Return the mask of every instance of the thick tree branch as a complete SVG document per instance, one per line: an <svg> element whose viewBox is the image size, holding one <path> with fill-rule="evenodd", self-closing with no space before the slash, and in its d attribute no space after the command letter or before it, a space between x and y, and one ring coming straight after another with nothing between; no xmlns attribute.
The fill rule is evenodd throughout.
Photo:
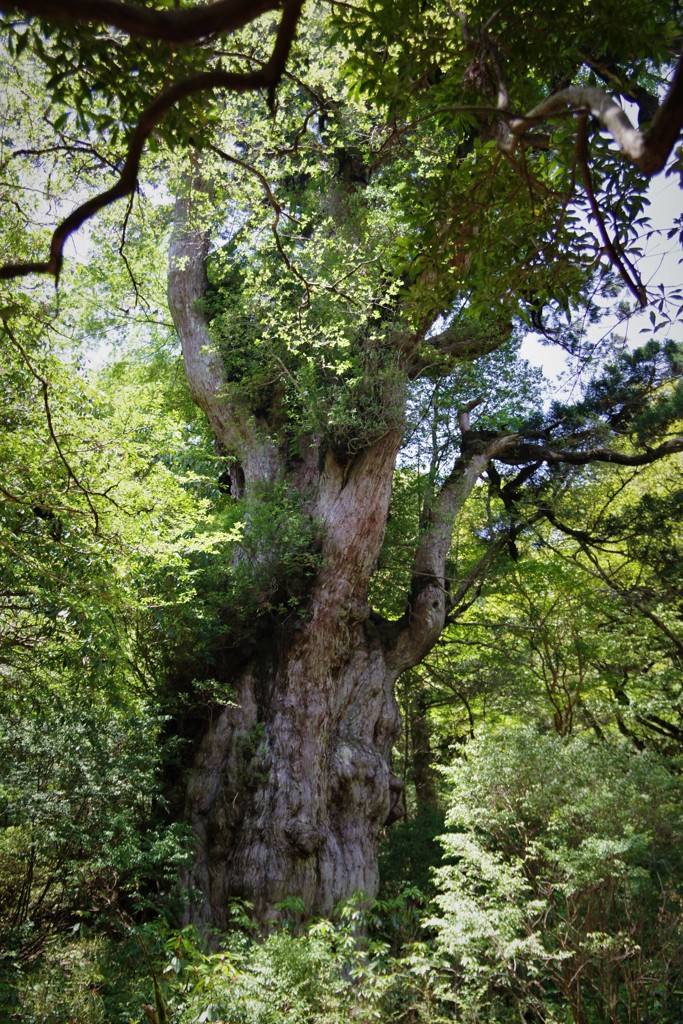
<svg viewBox="0 0 683 1024"><path fill-rule="evenodd" d="M551 507L547 503L543 503L538 506L538 511L535 518L541 517L545 519L553 526L561 532L579 541L582 547L595 547L604 542L604 540L593 536L586 531L574 528L558 519Z"/></svg>
<svg viewBox="0 0 683 1024"><path fill-rule="evenodd" d="M673 438L656 447L632 455L605 448L593 448L582 451L570 451L528 441L518 435L498 435L470 430L463 433L462 455L443 485L432 506L414 557L411 589L407 610L393 635L393 647L387 659L392 669L400 673L418 663L435 644L447 621L454 604L445 575L446 560L450 547L454 522L482 473L496 461L513 466L526 467L511 484L520 486L542 464L586 465L595 462L634 466L646 465L674 453L683 451L683 437ZM456 601L462 600L463 592L460 586L456 592ZM469 589L476 580L467 578L464 589ZM464 423L467 418L466 406L461 412ZM540 509L533 518L538 518L546 514ZM507 535L500 542L501 547L510 540Z"/></svg>
<svg viewBox="0 0 683 1024"><path fill-rule="evenodd" d="M651 122L660 106L656 94L649 91L642 85L625 80L623 71L614 62L596 60L592 54L584 52L579 54L582 61L590 67L603 81L608 87L612 87L617 94L637 105L639 110L639 123Z"/></svg>
<svg viewBox="0 0 683 1024"><path fill-rule="evenodd" d="M442 359L455 361L476 358L497 350L509 339L512 329L512 324L474 325L470 322L457 321L439 333L427 338L412 334L399 335L395 340L395 344L402 353L408 357L408 369L412 380L435 368L435 363Z"/></svg>
<svg viewBox="0 0 683 1024"><path fill-rule="evenodd" d="M209 232L206 228L189 224L191 198L184 197L176 202L174 229L169 250L168 295L170 309L181 343L186 374L192 397L205 413L217 438L228 454L237 458L244 473L245 483L274 479L279 472L280 462L276 448L249 408L231 389L227 380L223 361L210 335L208 324L200 305L207 288L206 266L209 244Z"/></svg>
<svg viewBox="0 0 683 1024"><path fill-rule="evenodd" d="M636 715L635 718L639 724L669 739L675 739L679 744L683 744L683 730L653 713L645 715Z"/></svg>
<svg viewBox="0 0 683 1024"><path fill-rule="evenodd" d="M501 454L514 438L499 436L482 445L469 446L466 435L463 439L463 453L444 483L430 509L428 519L418 544L413 561L411 592L408 601L408 608L400 623L395 645L388 657L388 664L399 673L417 664L434 645L443 629L452 604L445 576L446 559L451 546L453 526L458 515L490 460Z"/></svg>
<svg viewBox="0 0 683 1024"><path fill-rule="evenodd" d="M191 44L212 34L233 32L250 23L265 12L281 7L279 0L218 0L205 6L159 10L116 0L12 0L4 5L5 11L15 11L32 16L76 22L80 24L102 24L134 36L180 44Z"/></svg>
<svg viewBox="0 0 683 1024"><path fill-rule="evenodd" d="M654 117L649 129L645 132L635 129L625 113L608 92L598 87L583 87L573 86L562 90L549 97L523 117L510 122L511 139L505 147L510 153L530 128L539 123L559 115L566 114L568 110L589 112L612 137L627 158L646 175L651 176L661 171L665 166L668 158L681 133L683 126L683 56L679 61L666 97Z"/></svg>
<svg viewBox="0 0 683 1024"><path fill-rule="evenodd" d="M124 164L118 180L111 188L88 200L75 209L54 231L51 242L49 259L45 261L8 264L0 267L0 280L6 280L34 273L48 273L58 281L63 261L64 246L68 238L89 219L102 209L131 194L137 186L139 166L146 141L171 108L182 100L201 92L224 89L236 92L246 92L266 87L271 95L283 73L297 27L303 0L286 0L285 6L272 53L267 63L260 69L245 73L216 70L197 74L172 85L153 100L142 113L131 135Z"/></svg>
<svg viewBox="0 0 683 1024"><path fill-rule="evenodd" d="M592 448L581 451L573 451L565 449L557 449L546 445L529 443L521 439L511 444L509 437L507 446L502 453L494 457L508 465L523 465L530 462L545 463L549 465L564 464L579 466L597 462L629 466L641 466L649 464L669 455L683 451L683 437L674 437L655 448L647 448L642 452L631 454L621 452L608 448Z"/></svg>

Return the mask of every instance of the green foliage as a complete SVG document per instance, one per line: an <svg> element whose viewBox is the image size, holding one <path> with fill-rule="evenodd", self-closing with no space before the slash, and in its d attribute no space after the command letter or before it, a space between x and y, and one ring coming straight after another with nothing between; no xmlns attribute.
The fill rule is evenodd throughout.
<svg viewBox="0 0 683 1024"><path fill-rule="evenodd" d="M267 613L278 605L295 609L306 590L306 584L319 562L316 550L319 525L312 521L305 508L305 497L289 489L284 483L278 482L263 487L256 500L247 502L244 508L244 529L239 543L236 566L232 574L229 600L234 601L235 610L246 619Z"/></svg>
<svg viewBox="0 0 683 1024"><path fill-rule="evenodd" d="M0 788L0 813L4 827L0 839L0 874L3 891L8 894L0 921L6 951L38 947L52 929L66 927L70 921L98 916L102 923L113 907L143 908L149 900L153 906L164 891L169 889L182 856L185 837L183 826L163 824L163 801L158 774L158 736L160 724L142 703L130 711L109 706L89 706L88 699L62 692L57 708L35 709L32 715L4 714L0 732L0 762L3 782Z"/></svg>
<svg viewBox="0 0 683 1024"><path fill-rule="evenodd" d="M679 855L683 805L680 779L657 755L636 753L620 742L599 742L586 736L565 740L531 727L485 735L467 748L467 757L448 771L452 790L445 849L453 864L439 870L441 916L435 920L441 946L455 961L460 979L455 998L463 1021L513 1021L526 1012L557 1022L605 1019L605 1006L620 1020L637 1021L645 1014L660 1023L680 1018L681 960L680 909L683 892L683 865Z"/></svg>
<svg viewBox="0 0 683 1024"><path fill-rule="evenodd" d="M683 353L681 345L671 341L662 343L654 339L641 347L608 360L600 372L588 383L583 400L570 406L554 403L549 412L549 417L559 421L565 429L592 420L597 437L608 437L610 432L631 438L642 443L664 436L676 428L683 415Z"/></svg>
<svg viewBox="0 0 683 1024"><path fill-rule="evenodd" d="M487 299L503 310L510 295L527 298L537 311L547 305L567 311L576 307L585 288L584 272L596 253L596 239L587 223L587 199L574 194L576 164L575 127L569 118L539 125L538 140L512 161L502 160L497 143L507 135L507 118L499 114L500 107L521 115L567 84L606 86L633 101L637 93L642 122L649 120L656 100L659 67L676 58L680 18L675 6L653 0L647 7L647 26L636 42L629 27L643 16L643 7L606 0L589 5L532 3L503 9L493 3L467 3L458 7L434 0L417 8L408 0L398 4L370 2L335 8L333 19L338 36L348 45L347 69L356 92L382 103L390 121L410 124L414 137L429 131L431 145L421 158L421 172L403 186L409 222L405 235L406 248L421 251L419 262L445 288L459 278L474 307L484 312ZM634 243L643 226L643 185L627 162L620 161L597 130L590 133L591 171L603 211L614 215L619 237ZM533 311L521 314L531 326Z"/></svg>
<svg viewBox="0 0 683 1024"><path fill-rule="evenodd" d="M28 54L40 68L41 75L52 101L49 113L54 130L66 135L88 133L94 126L115 145L122 146L150 99L162 91L163 72L172 73L171 82L224 62L213 60L211 50L199 44L179 48L157 39L124 38L114 30L93 32L90 25L59 19L49 22L6 16L1 24L9 55L17 59ZM198 131L206 120L206 105L202 117L192 104L185 104L181 110L173 111L160 130L161 139L173 145L187 145L189 133ZM151 144L158 149L160 140L158 136ZM126 89L121 89L121 81L126 81Z"/></svg>
<svg viewBox="0 0 683 1024"><path fill-rule="evenodd" d="M0 377L2 471L0 475L0 766L0 867L2 944L10 970L46 950L55 932L110 927L118 914L156 913L173 889L186 846L185 829L168 821L160 767L174 744L162 745L165 717L160 704L150 622L153 607L166 598L156 581L173 572L176 605L194 593L188 551L203 543L197 538L207 519L208 501L196 493L199 474L173 464L185 450L187 433L181 419L169 410L158 371L152 379L139 367L113 370L89 381L71 362L46 354L39 331L42 309L25 304L5 327L5 356Z"/></svg>
<svg viewBox="0 0 683 1024"><path fill-rule="evenodd" d="M165 957L169 928L160 920L133 927L126 926L119 920L104 932L81 922L68 932L51 939L39 960L23 965L7 978L12 986L5 989L7 1001L3 1007L9 1021L24 1024L104 1024L142 1024L148 1019L145 1010L165 1001L155 968ZM0 987L4 979L0 974Z"/></svg>
<svg viewBox="0 0 683 1024"><path fill-rule="evenodd" d="M309 496L280 479L236 499L220 485L226 469L182 379L163 297L168 187L182 178L179 155L190 145L204 149L197 166L211 189L203 215L222 227L204 307L225 372L227 398L243 404L282 454L286 474L316 447L346 463L404 421L408 393L408 436L371 598L390 617L403 615L420 527L463 447L457 411L477 398L474 432L537 429L568 446L651 444L681 420L680 353L656 342L605 364L579 403L542 412L538 378L519 358L517 323L546 330L574 352L582 340L566 319L596 319L602 298L616 296L577 181L576 125L570 116L537 128L509 160L499 150L508 122L496 107L504 86L509 109L521 114L565 83L604 84L646 116L681 30L667 3L462 4L360 2L307 16L272 110L254 95L183 103L157 128L133 207L106 213L86 241L91 259L63 278L60 294L3 287L0 410L0 880L3 938L2 1011L29 1024L142 1020L143 1006L176 1022L382 1020L419 1024L454 1019L502 1024L521 1017L562 1024L648 1017L657 1024L680 1020L681 792L674 766L681 751L679 484L652 471L608 485L603 473L534 473L525 497L501 498L511 467L461 513L445 574L452 591L472 576L483 597L459 617L421 676L436 758L452 761L449 866L442 869L438 948L420 940L421 897L413 892L374 905L359 896L329 921L303 927L296 896L277 908L290 924L256 941L254 926L224 935L222 952L208 956L192 933L168 933L159 916L173 916L173 876L184 856L183 830L169 823L167 802L180 757L169 718L230 702L229 655L300 615L319 563L321 525L309 515ZM113 182L138 113L163 86L202 69L252 69L272 45L273 14L223 47L219 39L178 49L66 22L55 26L7 15L0 192L3 217L2 260L32 258L46 249L45 223L61 214L64 199ZM644 180L592 126L587 135L595 192L618 250L635 251L645 225ZM434 810L396 828L382 862L389 894L416 880L427 891L441 814ZM258 784L264 732L258 724L238 741L239 786ZM118 363L88 374L76 349L105 339L124 351ZM461 327L467 354L442 352L430 331ZM515 563L485 559L506 534ZM465 744L485 720L510 730ZM570 530L535 518L541 505ZM130 917L153 924L133 935Z"/></svg>
<svg viewBox="0 0 683 1024"><path fill-rule="evenodd" d="M353 455L402 422L405 371L391 336L404 326L399 300L403 285L390 268L403 260L394 250L403 215L394 163L370 173L370 138L377 125L376 115L363 103L349 102L336 60L315 67L300 53L293 63L307 79L304 91L295 81L282 83L275 119L266 119L252 98L238 99L226 126L241 142L221 140L222 165L214 156L210 162L220 196L225 195L228 240L209 259L209 289L203 306L232 391L260 417L269 418L295 458L304 445L321 439L343 456ZM307 26L303 38L315 45L325 20ZM316 91L322 103L313 121L308 88ZM310 131L301 131L299 121L310 122ZM350 166L356 167L356 178L346 173Z"/></svg>
<svg viewBox="0 0 683 1024"><path fill-rule="evenodd" d="M414 886L422 893L433 896L433 869L441 862L442 852L437 839L442 834L444 825L444 813L439 808L422 810L413 817L408 817L392 826L380 850L379 861L382 893L391 894L402 891L407 886Z"/></svg>
<svg viewBox="0 0 683 1024"><path fill-rule="evenodd" d="M478 600L459 615L414 678L426 700L436 760L445 765L480 723L535 721L562 734L589 729L598 734L620 731L635 743L677 757L681 750L680 675L680 465L677 458L634 471L600 467L540 475L536 483L506 508L498 488L480 488L458 519L448 573L456 580L463 578L500 543L498 557L488 566ZM507 541L511 525L519 532Z"/></svg>
<svg viewBox="0 0 683 1024"><path fill-rule="evenodd" d="M147 615L148 626L164 645L163 662L173 674L180 667L187 685L193 674L210 684L218 670L214 653L223 645L234 646L257 637L274 615L297 616L319 561L319 528L306 511L305 498L279 481L259 487L248 499L237 501L219 493L210 519L186 537L187 545L178 549L191 582L191 592L179 602L175 566L160 563L151 569L150 585L158 599Z"/></svg>
<svg viewBox="0 0 683 1024"><path fill-rule="evenodd" d="M419 912L423 899L413 888L393 899L375 902L358 893L336 908L332 921L317 921L296 932L286 923L259 939L245 907L236 908L234 928L221 936L220 951L208 954L194 929L171 931L162 922L94 937L85 929L50 945L40 963L19 975L13 1004L7 1003L8 1019L33 1024L57 1024L68 1018L78 1024L128 1024L144 1020L150 1008L161 1007L170 1021L191 1024L227 1020L249 1024L273 1024L293 1020L306 1024L334 1024L348 1020L387 1019L403 1024L436 1024L449 1019L440 1000L438 971L446 964L420 938ZM299 912L292 899L292 912L296 918Z"/></svg>
<svg viewBox="0 0 683 1024"><path fill-rule="evenodd" d="M69 1019L81 1024L102 1024L106 1021L101 996L103 981L100 958L104 953L104 941L75 943L46 949L38 968L14 979L18 982L17 989L11 989L12 1002L0 1000L0 1007L6 1012L8 1021L20 1021L24 1024L60 1024ZM6 999L10 996L10 990L5 990ZM0 974L0 987L4 980Z"/></svg>
<svg viewBox="0 0 683 1024"><path fill-rule="evenodd" d="M298 935L286 929L275 930L258 943L239 931L225 935L221 952L207 956L200 951L187 931L169 940L169 961L165 975L174 1020L187 1024L224 1020L250 1024L279 1024L287 1019L306 1024L334 1024L338 1021L380 1019L417 1024L444 1020L438 998L432 990L438 965L425 944L414 940L404 928L417 894L413 891L393 900L374 903L358 893L336 909L333 921L314 922ZM395 953L391 951L390 937L398 940Z"/></svg>

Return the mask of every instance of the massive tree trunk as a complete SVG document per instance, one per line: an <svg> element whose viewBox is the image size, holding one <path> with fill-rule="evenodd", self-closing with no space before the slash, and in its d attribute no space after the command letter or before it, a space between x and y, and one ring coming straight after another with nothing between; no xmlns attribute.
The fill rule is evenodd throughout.
<svg viewBox="0 0 683 1024"><path fill-rule="evenodd" d="M317 481L315 504L322 517L322 562L303 612L294 624L268 619L267 632L248 644L243 665L234 672L235 705L224 708L205 730L189 782L186 811L197 837L197 857L189 880L205 895L198 914L204 922L222 925L229 896L241 896L254 904L258 918L267 918L277 902L290 895L302 898L308 913L328 913L336 902L359 888L373 894L377 887L376 850L381 827L401 814L401 784L390 771L391 749L400 727L393 691L395 671L388 663L382 638L373 624L366 601L367 583L382 539L399 436L393 435L355 458L353 465L342 467L330 453Z"/></svg>
<svg viewBox="0 0 683 1024"><path fill-rule="evenodd" d="M277 903L289 896L301 897L308 914L327 914L335 903L359 888L373 895L378 887L376 852L381 828L401 814L401 782L390 772L391 749L400 727L393 691L393 672L388 668L380 639L359 607L340 607L332 594L317 586L304 623L290 634L281 626L268 644L234 679L236 707L223 708L202 738L187 792L187 814L197 836L197 856L189 879L204 895L195 917L214 925L224 925L228 897L240 896L252 902L259 919L267 919Z"/></svg>
<svg viewBox="0 0 683 1024"><path fill-rule="evenodd" d="M301 897L307 915L328 913L337 902L360 889L373 896L378 887L377 848L382 828L402 815L401 781L391 771L391 750L401 728L393 686L399 674L422 659L443 630L450 602L443 574L454 518L489 459L489 449L476 448L458 462L426 516L413 567L413 584L402 619L389 623L370 611L367 590L383 542L396 456L403 436L398 422L357 450L340 452L321 437L303 437L293 459L265 414L252 411L227 377L198 302L206 286L207 232L187 225L187 201L180 201L170 255L169 302L182 345L187 376L194 399L204 409L222 449L231 455L232 491L244 499L248 523L250 506L275 480L298 494L319 536L317 567L296 615L273 612L257 621L251 636L231 652L229 676L235 699L206 722L197 741L186 793L186 816L196 835L196 854L186 882L202 894L189 916L200 925L224 926L230 896L247 899L264 922L277 913L277 903L289 897ZM445 339L449 344L464 345L463 338Z"/></svg>
<svg viewBox="0 0 683 1024"><path fill-rule="evenodd" d="M253 595L250 629L234 629L219 681L232 686L233 698L194 733L194 759L187 782L185 811L196 838L195 858L186 881L201 894L189 917L202 925L224 926L229 897L248 899L263 922L277 914L277 903L293 896L303 900L306 915L329 913L335 903L360 888L372 896L378 890L377 849L382 828L402 814L401 784L391 771L391 750L401 728L393 690L396 679L426 656L502 545L519 531L514 508L519 489L541 465L582 465L597 461L637 467L683 448L681 437L635 453L586 445L584 434L553 444L554 425L542 430L532 423L527 434L471 429L469 413L481 400L471 399L459 412L460 454L445 477L435 478L426 498L413 553L411 579L402 617L389 622L370 609L367 595L384 537L396 458L404 433L398 409L407 396L409 379L424 370L443 373L459 358L469 360L502 344L511 329L492 318L492 331L459 317L424 343L439 306L423 316L420 330L402 326L415 320L396 300L376 302L370 313L386 319L386 334L371 334L364 314L347 328L359 372L351 380L377 403L355 435L329 427L325 417L298 417L296 401L288 408L286 384L291 372L274 349L267 390L255 398L232 355L233 339L222 336L223 350L213 341L201 304L206 288L207 230L192 224L188 198L179 201L170 255L169 304L181 342L191 396L205 412L228 464L232 494L242 502L249 558L275 583L284 572L287 600L279 602L274 591ZM510 525L452 591L445 571L454 522L484 471L511 515ZM268 495L289 495L311 549L303 579L289 579L298 572L271 530L265 543L258 527L270 508ZM504 482L492 459L520 470ZM245 337L235 338L233 347L244 352ZM226 602L226 615L241 615ZM385 356L392 372L382 372Z"/></svg>

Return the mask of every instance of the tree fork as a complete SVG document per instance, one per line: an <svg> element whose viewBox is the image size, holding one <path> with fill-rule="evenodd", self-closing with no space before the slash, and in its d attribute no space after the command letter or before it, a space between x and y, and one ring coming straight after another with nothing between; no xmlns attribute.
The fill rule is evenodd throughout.
<svg viewBox="0 0 683 1024"><path fill-rule="evenodd" d="M321 562L300 618L292 627L290 612L273 622L270 637L230 679L236 703L219 710L204 730L187 784L185 814L194 831L196 856L185 882L202 893L202 900L189 910L189 918L204 927L226 925L227 900L236 895L249 901L262 922L277 913L276 904L291 895L303 899L307 914L330 913L335 903L361 889L374 896L378 887L377 850L382 827L402 814L401 783L391 772L391 750L401 728L393 688L397 673L389 665L380 632L371 625L366 591L384 536L396 455L403 433L398 426L342 463L331 450L309 463L305 484L310 515L321 526ZM205 285L206 235L188 224L188 200L181 201L170 255L169 296L194 400L204 409L227 454L235 458L243 471L247 500L258 482L279 479L296 490L300 466L291 466L268 429L226 385L223 365L197 302Z"/></svg>

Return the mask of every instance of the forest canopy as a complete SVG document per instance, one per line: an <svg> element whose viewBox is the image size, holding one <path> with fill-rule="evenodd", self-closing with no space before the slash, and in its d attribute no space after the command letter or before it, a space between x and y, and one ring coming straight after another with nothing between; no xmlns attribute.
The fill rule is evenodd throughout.
<svg viewBox="0 0 683 1024"><path fill-rule="evenodd" d="M651 271L652 247L679 261L683 230L679 202L664 230L650 223L650 180L682 184L683 30L678 4L462 2L251 3L233 0L196 4L30 0L3 5L0 174L0 1012L22 1022L345 1020L675 1024L682 1011L681 613L682 287ZM527 359L530 338L563 358L559 388Z"/></svg>

